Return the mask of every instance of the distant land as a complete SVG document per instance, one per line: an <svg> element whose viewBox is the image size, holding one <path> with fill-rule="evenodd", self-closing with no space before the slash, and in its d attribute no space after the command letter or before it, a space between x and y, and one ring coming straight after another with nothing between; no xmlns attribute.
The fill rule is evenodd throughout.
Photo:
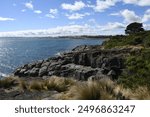
<svg viewBox="0 0 150 117"><path fill-rule="evenodd" d="M41 37L46 38L61 38L76 39L108 39L113 37L114 35L71 35L73 36L69 35L65 35L67 36L5 36L7 37L3 36L5 37L0 37L1 38L11 38L11 37L15 38L13 37L18 38L38 38L36 37L43 38ZM126 35L115 35L116 36L122 37Z"/></svg>
<svg viewBox="0 0 150 117"><path fill-rule="evenodd" d="M108 39L114 36L112 35L78 35L74 36L59 36L56 38L68 38L79 39L83 38L84 39L95 39L93 38L97 39L99 38L100 39ZM117 36L122 36L122 37L126 35L114 35Z"/></svg>

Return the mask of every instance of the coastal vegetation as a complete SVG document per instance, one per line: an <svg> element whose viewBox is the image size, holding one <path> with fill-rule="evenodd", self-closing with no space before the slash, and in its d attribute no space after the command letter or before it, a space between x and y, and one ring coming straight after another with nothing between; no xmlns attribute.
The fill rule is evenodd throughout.
<svg viewBox="0 0 150 117"><path fill-rule="evenodd" d="M1 92L0 99L60 99L67 100L71 99L86 100L112 100L135 99L150 99L150 49L150 31L145 31L142 28L142 24L138 23L128 24L126 31L128 35L120 35L109 37L110 39L106 41L101 45L91 46L80 46L75 48L70 52L62 54L61 56L49 58L48 59L25 65L19 68L14 72L14 76L6 78L0 80L0 88ZM137 26L138 25L139 29L135 31L132 30ZM129 29L133 29L128 32Z"/></svg>
<svg viewBox="0 0 150 117"><path fill-rule="evenodd" d="M121 48L134 47L135 49L137 48L141 48L141 51L137 53L131 53L127 56L126 56L124 64L125 64L125 69L119 77L118 82L118 83L122 84L126 87L132 88L136 88L140 86L146 86L149 90L150 88L150 68L150 35L150 31L145 31L142 29L144 31L138 31L140 32L133 33L129 35L121 37L120 36L116 36L112 37L109 41L105 42L104 47L108 49L117 48Z"/></svg>

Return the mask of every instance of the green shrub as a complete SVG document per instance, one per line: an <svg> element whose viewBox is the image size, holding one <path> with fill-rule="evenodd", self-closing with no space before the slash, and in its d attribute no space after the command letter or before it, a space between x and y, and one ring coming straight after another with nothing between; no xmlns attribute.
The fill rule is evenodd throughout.
<svg viewBox="0 0 150 117"><path fill-rule="evenodd" d="M145 47L150 47L150 31L143 31L145 32L141 32L139 33L126 36L114 36L110 38L111 39L107 41L103 44L105 48L112 48L121 46L130 45L139 45L139 44L144 46Z"/></svg>
<svg viewBox="0 0 150 117"><path fill-rule="evenodd" d="M150 49L144 49L141 53L140 55L132 55L126 58L126 60L125 64L126 68L125 67L126 72L123 72L121 76L119 78L118 82L122 84L124 84L125 87L136 88L140 86L147 86L150 90L150 58L149 60L150 54Z"/></svg>

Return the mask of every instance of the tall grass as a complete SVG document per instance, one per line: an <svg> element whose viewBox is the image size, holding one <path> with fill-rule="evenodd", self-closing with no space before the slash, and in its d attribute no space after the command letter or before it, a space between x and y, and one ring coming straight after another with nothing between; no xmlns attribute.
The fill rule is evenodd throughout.
<svg viewBox="0 0 150 117"><path fill-rule="evenodd" d="M27 81L29 80L24 80L17 78L9 77L11 78L6 78L2 80L0 80L0 88L8 88L17 87L13 89L16 89L34 91L58 91L57 96L54 96L56 100L57 99L63 99L67 100L71 99L78 100L113 100L132 99L139 100L150 99L150 92L148 88L146 87L139 87L135 89L124 88L124 86L122 85L120 85L113 81L107 78L101 79L102 80L88 81L77 81L73 79L69 79L60 77L53 76L45 80L35 80Z"/></svg>
<svg viewBox="0 0 150 117"><path fill-rule="evenodd" d="M46 86L48 90L55 90L59 92L62 92L68 90L68 88L74 84L75 84L76 81L72 79L66 78L62 78L54 76L50 78L45 81L45 86Z"/></svg>
<svg viewBox="0 0 150 117"><path fill-rule="evenodd" d="M45 90L44 83L45 82L39 81L41 82L34 80L36 81L31 81L31 83L29 85L29 90L32 90L30 91L35 90L40 91Z"/></svg>
<svg viewBox="0 0 150 117"><path fill-rule="evenodd" d="M85 100L92 100L107 99L114 99L112 93L114 85L114 83L110 80L103 80L99 81L93 81L79 82L75 84L77 85L72 86L70 89L64 96L69 98L70 99Z"/></svg>
<svg viewBox="0 0 150 117"><path fill-rule="evenodd" d="M19 84L19 79L15 77L8 77L10 78L5 78L0 80L0 88L9 88L15 86Z"/></svg>

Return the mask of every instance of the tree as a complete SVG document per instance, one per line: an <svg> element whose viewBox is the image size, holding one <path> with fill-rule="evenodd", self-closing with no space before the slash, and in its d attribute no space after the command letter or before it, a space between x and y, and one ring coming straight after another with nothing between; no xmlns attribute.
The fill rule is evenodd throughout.
<svg viewBox="0 0 150 117"><path fill-rule="evenodd" d="M133 34L144 31L143 25L144 24L135 22L130 24L126 27L125 33L128 34Z"/></svg>

